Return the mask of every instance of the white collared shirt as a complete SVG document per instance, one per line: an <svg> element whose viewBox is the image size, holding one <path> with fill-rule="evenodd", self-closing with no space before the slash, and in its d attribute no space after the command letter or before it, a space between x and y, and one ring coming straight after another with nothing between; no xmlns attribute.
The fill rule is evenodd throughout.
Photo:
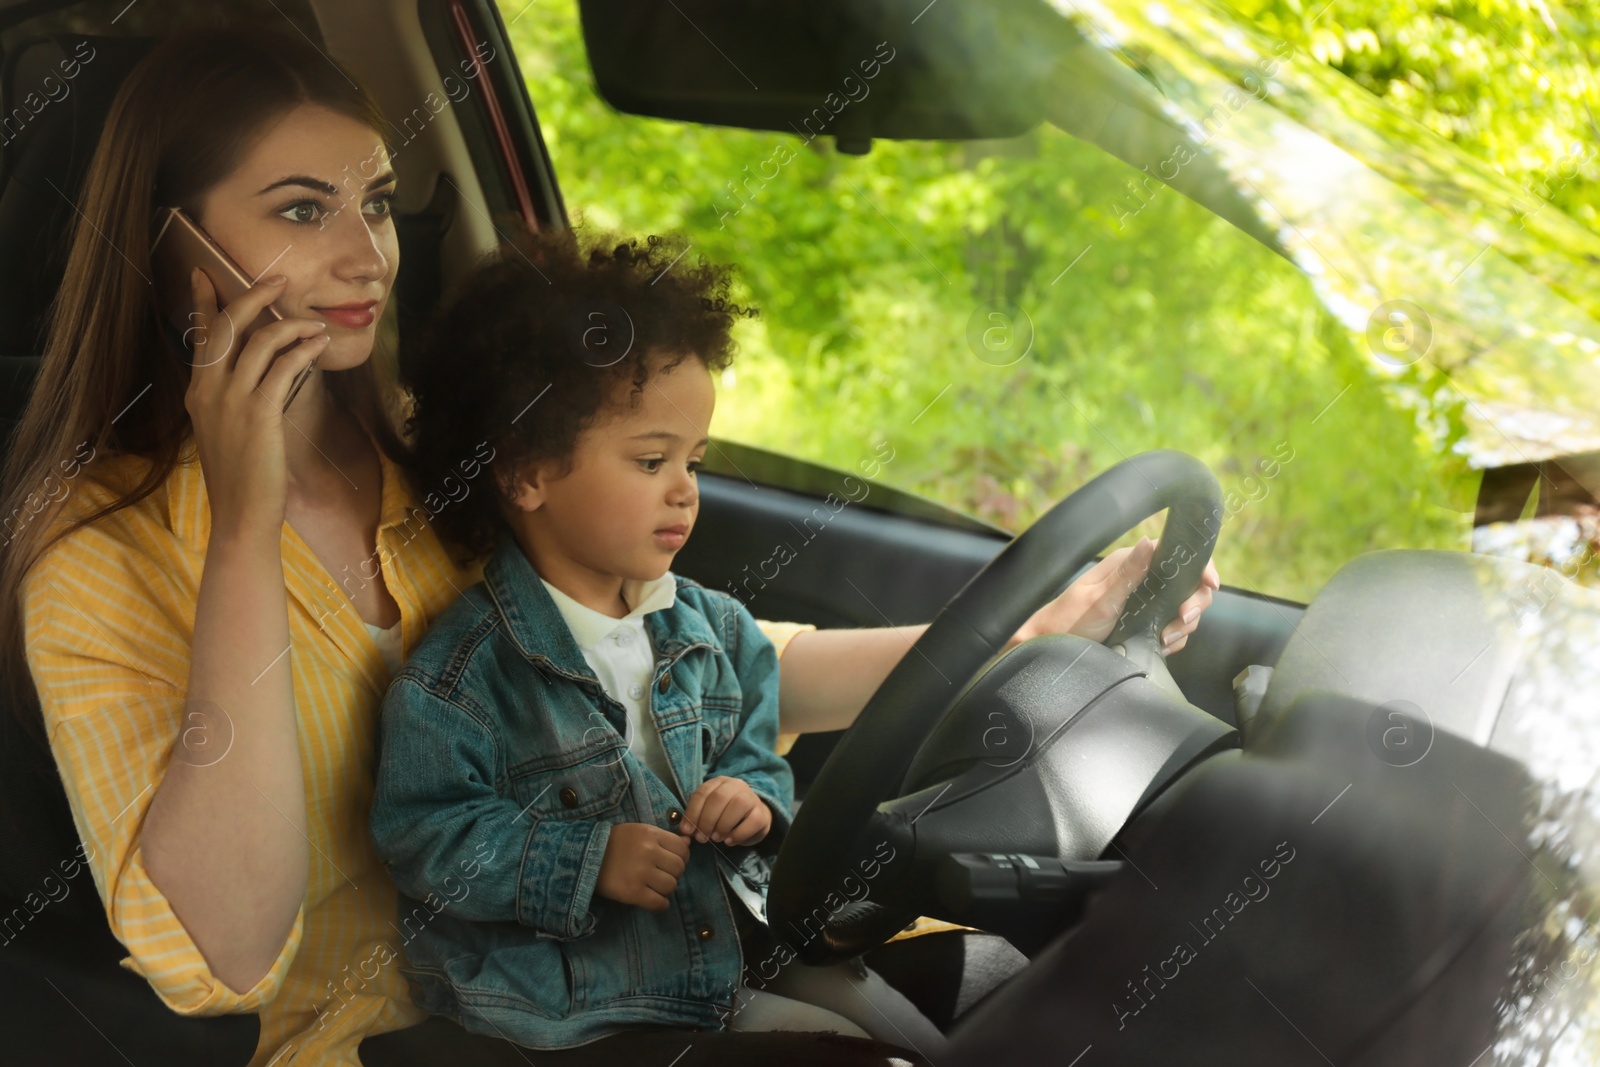
<svg viewBox="0 0 1600 1067"><path fill-rule="evenodd" d="M674 781L649 705L654 653L644 622L644 615L670 607L676 600L674 576L669 572L650 582L624 581L622 594L631 611L620 620L583 605L540 577L587 662L608 695L627 709L625 739L631 752L670 787Z"/></svg>

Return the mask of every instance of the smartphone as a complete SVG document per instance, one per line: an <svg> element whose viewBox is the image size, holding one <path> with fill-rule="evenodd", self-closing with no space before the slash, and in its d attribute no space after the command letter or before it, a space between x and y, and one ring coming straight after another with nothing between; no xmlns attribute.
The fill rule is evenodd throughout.
<svg viewBox="0 0 1600 1067"><path fill-rule="evenodd" d="M158 311L179 351L187 353L192 351L187 338L196 321L189 276L194 266L202 269L212 282L220 307L225 307L251 288L252 281L198 224L179 208L165 207L157 210L153 223L151 258ZM314 358L291 385L284 406L286 411L316 367L318 356ZM269 304L243 332L248 332L284 318L274 305Z"/></svg>

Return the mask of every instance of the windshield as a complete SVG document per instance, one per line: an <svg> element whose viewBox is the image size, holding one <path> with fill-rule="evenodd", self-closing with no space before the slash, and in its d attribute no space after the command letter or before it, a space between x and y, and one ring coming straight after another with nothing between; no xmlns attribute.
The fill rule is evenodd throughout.
<svg viewBox="0 0 1600 1067"><path fill-rule="evenodd" d="M592 227L677 234L687 253L735 263L762 318L743 326L740 358L722 377L715 433L852 471L874 459L879 479L1017 531L1066 493L1125 457L1153 448L1178 448L1204 459L1222 480L1227 510L1216 559L1225 583L1305 601L1351 556L1382 547L1470 547L1476 467L1547 456L1600 441L1586 403L1596 347L1589 310L1596 238L1582 226L1403 116L1323 63L1218 7L1062 1L1015 62L1017 88L1046 119L1020 136L988 141L873 141L865 154L846 154L798 113L790 135L619 115L596 96L572 5L525 8L509 26L573 218ZM840 90L817 103L838 114L872 93L872 77L903 54L887 38L840 72ZM921 19L937 29L938 6Z"/></svg>
<svg viewBox="0 0 1600 1067"><path fill-rule="evenodd" d="M1166 95L1170 112L1223 168L1349 329L1367 337L1384 362L1395 366L1424 360L1447 375L1464 402L1470 452L1487 465L1532 460L1600 445L1600 424L1594 412L1600 335L1593 317L1600 280L1600 238L1524 188L1400 114L1359 86L1288 43L1258 32L1240 19L1204 4L1062 3L1091 32L1133 57ZM1587 139L1565 146L1550 181L1571 181L1595 151Z"/></svg>

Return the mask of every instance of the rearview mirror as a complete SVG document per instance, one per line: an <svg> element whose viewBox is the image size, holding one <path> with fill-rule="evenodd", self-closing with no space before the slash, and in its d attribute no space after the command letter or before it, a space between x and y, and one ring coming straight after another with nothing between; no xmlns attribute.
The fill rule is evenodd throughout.
<svg viewBox="0 0 1600 1067"><path fill-rule="evenodd" d="M618 110L636 115L798 134L808 141L819 135L834 135L842 152L865 152L873 137L940 140L1013 137L1041 122L1040 92L1045 77L1064 53L1055 42L1068 29L1062 17L1037 0L992 4L955 0L807 0L672 0L580 0L582 28L599 95Z"/></svg>

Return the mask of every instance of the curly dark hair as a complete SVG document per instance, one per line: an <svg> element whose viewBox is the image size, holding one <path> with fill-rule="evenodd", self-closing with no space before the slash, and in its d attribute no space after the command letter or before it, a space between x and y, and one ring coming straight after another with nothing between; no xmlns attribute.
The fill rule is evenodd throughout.
<svg viewBox="0 0 1600 1067"><path fill-rule="evenodd" d="M732 271L727 265L681 262L680 244L652 234L642 242L606 234L580 236L571 230L535 234L519 229L459 284L401 361L402 381L414 406L403 427L410 453L404 463L441 540L463 565L492 553L508 529L495 473L511 471L532 460L570 463L579 435L607 410L637 404L649 379L692 357L714 372L728 366L735 350L730 331L736 319L758 313L729 299Z"/></svg>

